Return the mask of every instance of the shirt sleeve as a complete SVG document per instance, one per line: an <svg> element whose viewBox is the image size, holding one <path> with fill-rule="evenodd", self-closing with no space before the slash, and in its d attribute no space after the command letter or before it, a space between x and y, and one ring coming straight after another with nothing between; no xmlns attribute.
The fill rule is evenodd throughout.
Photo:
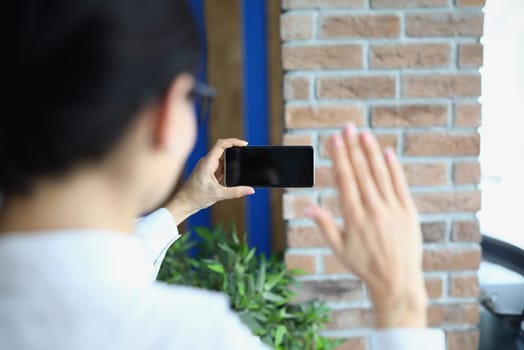
<svg viewBox="0 0 524 350"><path fill-rule="evenodd" d="M146 216L137 220L135 224L135 235L143 240L145 247L151 255L153 264L152 279L154 280L158 274L160 267L168 249L180 236L174 219L169 211L165 208L161 208Z"/></svg>
<svg viewBox="0 0 524 350"><path fill-rule="evenodd" d="M427 350L445 350L445 342L444 331L437 329L424 329L392 329L376 330L372 332L370 339L370 350L382 350L386 349L391 350L418 350L422 349Z"/></svg>

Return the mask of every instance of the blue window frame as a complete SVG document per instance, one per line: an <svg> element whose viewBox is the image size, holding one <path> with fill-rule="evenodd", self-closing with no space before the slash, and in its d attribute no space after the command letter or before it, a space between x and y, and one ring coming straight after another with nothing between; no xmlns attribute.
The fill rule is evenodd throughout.
<svg viewBox="0 0 524 350"><path fill-rule="evenodd" d="M241 24L242 28L243 70L243 81L244 130L245 138L253 145L265 145L269 144L268 90L267 4L265 0L242 0L242 17ZM256 247L258 251L267 254L271 253L271 232L270 189L258 189L255 194L246 199L247 208L245 213L250 245ZM194 150L188 161L185 174L187 178L199 159L208 152L208 134L207 125L201 125L199 129L197 142ZM203 0L192 0L189 1L199 25L202 43L206 42L205 31L205 6ZM210 211L205 209L188 219L188 228L200 226L211 226L211 220ZM207 55L204 49L201 65L200 79L206 81L207 72L206 65Z"/></svg>

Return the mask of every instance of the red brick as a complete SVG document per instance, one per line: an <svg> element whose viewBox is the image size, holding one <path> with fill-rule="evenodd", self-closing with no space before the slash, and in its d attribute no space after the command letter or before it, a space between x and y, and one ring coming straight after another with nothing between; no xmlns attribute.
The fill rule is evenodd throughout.
<svg viewBox="0 0 524 350"><path fill-rule="evenodd" d="M287 70L308 69L321 69L325 70L336 69L354 69L363 67L362 56L362 45L319 45L311 46L309 45L293 46L284 46L282 49L282 60L283 68Z"/></svg>
<svg viewBox="0 0 524 350"><path fill-rule="evenodd" d="M328 135L322 135L320 138L320 149L319 154L321 157L325 157L329 158L331 157L330 152L330 140L333 135L334 134L330 134Z"/></svg>
<svg viewBox="0 0 524 350"><path fill-rule="evenodd" d="M395 15L323 15L320 21L320 29L319 36L322 38L395 38L400 36L400 18Z"/></svg>
<svg viewBox="0 0 524 350"><path fill-rule="evenodd" d="M481 124L481 104L456 104L455 127L479 127Z"/></svg>
<svg viewBox="0 0 524 350"><path fill-rule="evenodd" d="M479 266L481 258L481 250L478 248L457 248L446 248L435 250L425 250L423 256L423 267L425 271L445 271L468 270L477 270Z"/></svg>
<svg viewBox="0 0 524 350"><path fill-rule="evenodd" d="M360 337L358 338L351 338L347 340L338 347L337 346L336 350L366 350L367 348L367 339L365 338Z"/></svg>
<svg viewBox="0 0 524 350"><path fill-rule="evenodd" d="M464 162L455 164L454 179L455 184L479 184L481 179L481 170L479 162Z"/></svg>
<svg viewBox="0 0 524 350"><path fill-rule="evenodd" d="M319 167L315 169L315 187L318 188L331 188L335 187L335 180L333 171L332 167L328 166L324 166L326 167Z"/></svg>
<svg viewBox="0 0 524 350"><path fill-rule="evenodd" d="M436 243L445 241L446 231L446 222L428 222L421 224L421 229L424 243Z"/></svg>
<svg viewBox="0 0 524 350"><path fill-rule="evenodd" d="M481 242L481 237L480 226L478 221L458 221L454 223L453 229L452 240L456 242Z"/></svg>
<svg viewBox="0 0 524 350"><path fill-rule="evenodd" d="M453 297L478 297L480 293L479 281L477 275L464 275L452 274L450 278L450 295Z"/></svg>
<svg viewBox="0 0 524 350"><path fill-rule="evenodd" d="M284 100L303 99L308 99L310 95L309 90L310 92L310 81L308 77L298 76L292 76L286 75L284 78Z"/></svg>
<svg viewBox="0 0 524 350"><path fill-rule="evenodd" d="M362 107L352 105L336 106L291 106L287 105L285 111L285 122L286 128L326 128L341 127L350 122L352 122L360 126L364 124Z"/></svg>
<svg viewBox="0 0 524 350"><path fill-rule="evenodd" d="M439 75L409 75L404 77L403 82L404 82L403 93L404 97L413 98L447 98L470 97L478 97L481 93L481 82L480 75L476 74Z"/></svg>
<svg viewBox="0 0 524 350"><path fill-rule="evenodd" d="M299 269L304 271L306 273L311 274L315 274L316 269L315 256L309 255L294 255L286 253L285 257L285 261L286 265L289 270Z"/></svg>
<svg viewBox="0 0 524 350"><path fill-rule="evenodd" d="M480 335L478 330L474 329L472 330L447 331L446 336L447 350L475 350L479 349L479 343Z"/></svg>
<svg viewBox="0 0 524 350"><path fill-rule="evenodd" d="M323 237L322 233L320 231L317 227L289 227L287 230L287 242L289 247L294 248L304 248L319 247L323 247L327 246L327 244Z"/></svg>
<svg viewBox="0 0 524 350"><path fill-rule="evenodd" d="M313 145L313 135L309 134L302 134L298 135L294 134L285 134L283 137L283 145Z"/></svg>
<svg viewBox="0 0 524 350"><path fill-rule="evenodd" d="M464 212L479 212L481 205L481 198L480 191L456 191L454 192L422 192L413 194L414 199L420 213L441 213Z"/></svg>
<svg viewBox="0 0 524 350"><path fill-rule="evenodd" d="M316 8L363 8L365 5L365 0L282 0L282 8L287 9L293 9Z"/></svg>
<svg viewBox="0 0 524 350"><path fill-rule="evenodd" d="M482 44L460 44L459 47L459 68L480 68L483 64L483 48Z"/></svg>
<svg viewBox="0 0 524 350"><path fill-rule="evenodd" d="M456 4L460 7L483 7L485 4L486 0L456 0Z"/></svg>
<svg viewBox="0 0 524 350"><path fill-rule="evenodd" d="M309 281L301 282L300 286L301 300L317 300L322 302L333 301L355 301L364 300L366 297L363 284L360 280L351 279L343 280L331 280Z"/></svg>
<svg viewBox="0 0 524 350"><path fill-rule="evenodd" d="M286 193L283 197L283 215L284 219L301 218L305 217L303 212L306 207L317 203L313 195L299 195L291 193Z"/></svg>
<svg viewBox="0 0 524 350"><path fill-rule="evenodd" d="M437 299L442 297L443 295L443 286L442 279L438 277L426 277L425 280L425 284L426 290L430 299Z"/></svg>
<svg viewBox="0 0 524 350"><path fill-rule="evenodd" d="M398 142L398 138L397 135L393 134L376 134L375 136L378 142L381 149L391 148L395 150L397 149Z"/></svg>
<svg viewBox="0 0 524 350"><path fill-rule="evenodd" d="M479 304L455 304L447 305L435 304L428 307L428 325L431 327L458 325L477 325L479 321Z"/></svg>
<svg viewBox="0 0 524 350"><path fill-rule="evenodd" d="M318 79L317 96L322 99L359 99L382 98L393 98L396 94L396 79L392 76L363 76L361 77L326 77Z"/></svg>
<svg viewBox="0 0 524 350"><path fill-rule="evenodd" d="M409 163L403 165L409 185L414 186L429 186L444 185L448 183L448 168L447 164L443 163Z"/></svg>
<svg viewBox="0 0 524 350"><path fill-rule="evenodd" d="M430 13L420 14L408 14L406 18L406 32L408 36L415 37L446 36L451 37L462 36L481 37L483 33L483 14L480 12L462 12L457 11L453 12Z"/></svg>
<svg viewBox="0 0 524 350"><path fill-rule="evenodd" d="M449 66L450 60L450 54L451 50L449 44L409 44L405 45L389 45L371 46L371 68L418 68L445 67Z"/></svg>
<svg viewBox="0 0 524 350"><path fill-rule="evenodd" d="M376 134L375 136L381 148L384 149L388 147L392 148L396 150L398 143L398 139L397 135L393 134ZM321 142L320 156L325 157L329 157L329 140L331 135L326 135L321 137Z"/></svg>
<svg viewBox="0 0 524 350"><path fill-rule="evenodd" d="M478 133L466 134L431 133L413 133L405 136L404 151L406 156L478 156L480 151L480 138Z"/></svg>
<svg viewBox="0 0 524 350"><path fill-rule="evenodd" d="M371 0L371 8L399 8L403 9L412 7L413 8L421 8L440 7L449 5L447 0Z"/></svg>
<svg viewBox="0 0 524 350"><path fill-rule="evenodd" d="M395 150L397 149L398 142L398 138L397 135L393 134L376 134L375 136L378 142L381 149L391 148Z"/></svg>
<svg viewBox="0 0 524 350"><path fill-rule="evenodd" d="M323 260L324 270L324 274L350 274L351 272L348 268L343 265L335 255L324 255Z"/></svg>
<svg viewBox="0 0 524 350"><path fill-rule="evenodd" d="M280 19L280 28L281 38L284 40L300 40L309 39L313 38L314 18L312 14L283 14Z"/></svg>
<svg viewBox="0 0 524 350"><path fill-rule="evenodd" d="M368 309L340 309L331 311L331 322L327 325L327 329L335 330L339 330L359 328L372 328L374 324L374 318L372 310Z"/></svg>
<svg viewBox="0 0 524 350"><path fill-rule="evenodd" d="M446 105L434 105L410 104L408 105L398 105L376 106L372 107L371 114L371 122L373 127L397 127L401 128L418 127L446 126L448 122L448 109Z"/></svg>

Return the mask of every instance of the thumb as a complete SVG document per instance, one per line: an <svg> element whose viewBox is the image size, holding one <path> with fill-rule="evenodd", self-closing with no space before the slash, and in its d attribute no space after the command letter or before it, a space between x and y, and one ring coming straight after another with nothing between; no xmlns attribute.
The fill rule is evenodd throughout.
<svg viewBox="0 0 524 350"><path fill-rule="evenodd" d="M220 192L220 196L221 196L220 200L223 200L239 198L254 194L255 190L251 187L247 186L237 186L235 187L222 187L222 189Z"/></svg>
<svg viewBox="0 0 524 350"><path fill-rule="evenodd" d="M313 220L322 232L327 242L331 247L336 254L340 254L342 250L344 245L342 236L341 232L334 219L330 212L322 208L315 206L307 206L304 211L305 216Z"/></svg>

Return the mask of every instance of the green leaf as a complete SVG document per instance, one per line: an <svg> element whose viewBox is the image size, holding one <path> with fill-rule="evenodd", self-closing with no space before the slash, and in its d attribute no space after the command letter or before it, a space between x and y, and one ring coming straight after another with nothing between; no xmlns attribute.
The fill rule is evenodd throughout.
<svg viewBox="0 0 524 350"><path fill-rule="evenodd" d="M213 271L219 273L224 274L224 267L220 264L211 264L206 266Z"/></svg>
<svg viewBox="0 0 524 350"><path fill-rule="evenodd" d="M279 317L282 319L294 318L295 316L292 314L288 313L286 309L284 308L282 308L279 313Z"/></svg>
<svg viewBox="0 0 524 350"><path fill-rule="evenodd" d="M254 297L256 293L255 286L254 276L252 274L248 274L247 276L246 274L246 296L252 298Z"/></svg>
<svg viewBox="0 0 524 350"><path fill-rule="evenodd" d="M245 296L245 285L242 280L241 282L240 280L238 281L237 282L237 288L240 295L241 296Z"/></svg>
<svg viewBox="0 0 524 350"><path fill-rule="evenodd" d="M282 343L283 338L286 333L287 333L287 328L282 325L278 325L275 332L275 336L274 345L276 346L280 346Z"/></svg>
<svg viewBox="0 0 524 350"><path fill-rule="evenodd" d="M255 248L251 248L253 249L250 249L244 260L247 264L253 257L255 253Z"/></svg>
<svg viewBox="0 0 524 350"><path fill-rule="evenodd" d="M239 241L238 235L236 229L236 227L232 221L231 226L231 234L232 240L235 245L239 245L240 242Z"/></svg>
<svg viewBox="0 0 524 350"><path fill-rule="evenodd" d="M285 301L285 299L281 297L281 296L271 292L264 292L263 294L263 298L269 301L277 303L284 303Z"/></svg>
<svg viewBox="0 0 524 350"><path fill-rule="evenodd" d="M293 276L300 276L307 275L308 273L301 269L290 269L292 270L288 270L288 273Z"/></svg>
<svg viewBox="0 0 524 350"><path fill-rule="evenodd" d="M261 322L266 323L268 322L268 318L264 315L261 313L259 313L253 312L253 317L257 320Z"/></svg>
<svg viewBox="0 0 524 350"><path fill-rule="evenodd" d="M257 281L256 286L256 288L258 292L262 292L263 290L264 284L266 277L266 263L265 259L261 259L260 267L259 268Z"/></svg>
<svg viewBox="0 0 524 350"><path fill-rule="evenodd" d="M274 275L265 283L264 288L267 292L268 291L274 288L276 284L280 282L282 280L286 273L285 269L283 272L282 270L279 274L275 275Z"/></svg>
<svg viewBox="0 0 524 350"><path fill-rule="evenodd" d="M254 333L257 333L263 330L263 328L260 323L255 320L253 316L246 312L241 312L240 314L239 312L239 317L244 324Z"/></svg>
<svg viewBox="0 0 524 350"><path fill-rule="evenodd" d="M211 241L213 240L213 236L211 231L207 228L203 227L196 227L194 229L197 235L199 236L203 239L207 241Z"/></svg>

